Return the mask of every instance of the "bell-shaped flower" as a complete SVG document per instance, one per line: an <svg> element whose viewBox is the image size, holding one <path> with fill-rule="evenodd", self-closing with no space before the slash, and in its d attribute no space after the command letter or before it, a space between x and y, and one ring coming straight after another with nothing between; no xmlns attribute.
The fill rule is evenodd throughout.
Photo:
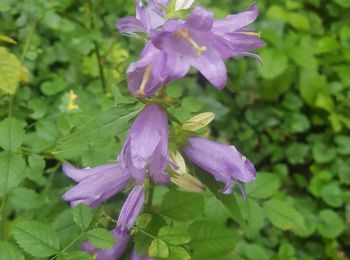
<svg viewBox="0 0 350 260"><path fill-rule="evenodd" d="M129 194L125 202L124 203L118 218L118 223L116 227L112 232L113 237L115 238L116 242L115 246L109 249L99 249L95 247L88 242L83 243L80 248L80 249L96 256L95 260L115 260L120 258L124 252L128 244L130 234L129 233L130 228L135 224L137 218L141 212L144 202L144 185L136 185Z"/></svg>
<svg viewBox="0 0 350 260"><path fill-rule="evenodd" d="M168 130L167 115L163 108L156 104L148 104L138 116L130 129L123 148L118 159L138 184L143 184L147 173L148 173L155 183L166 184L170 181L166 171L168 163Z"/></svg>
<svg viewBox="0 0 350 260"><path fill-rule="evenodd" d="M205 77L216 87L221 89L225 87L227 79L227 74L226 67L224 63L225 59L236 56L252 55L248 52L264 45L256 33L251 32L246 29L247 25L254 21L258 13L255 5L241 14L230 16L223 20L214 20L213 13L208 11L201 7L195 7L192 13L186 21L180 20L170 20L165 23L161 29L155 30L151 30L151 38L154 46L162 50L168 54L173 54L168 57L169 60L174 59L182 61L174 63L173 67L181 66L175 69L187 72L191 66L197 68L201 73ZM232 28L228 29L231 24ZM168 64L172 64L171 60Z"/></svg>
<svg viewBox="0 0 350 260"><path fill-rule="evenodd" d="M91 207L96 207L118 193L125 189L131 177L129 173L123 169L120 163L112 163L92 168L78 169L69 164L64 163L62 169L64 173L78 183L77 185L72 188L63 195L63 200L68 201L74 206L80 203L84 203Z"/></svg>
<svg viewBox="0 0 350 260"><path fill-rule="evenodd" d="M232 183L248 183L254 180L256 176L256 171L253 164L234 147L218 143L199 137L188 137L189 145L184 148L183 151L187 158L199 167L213 175L216 180L225 184L225 186L222 192L228 194L232 192Z"/></svg>

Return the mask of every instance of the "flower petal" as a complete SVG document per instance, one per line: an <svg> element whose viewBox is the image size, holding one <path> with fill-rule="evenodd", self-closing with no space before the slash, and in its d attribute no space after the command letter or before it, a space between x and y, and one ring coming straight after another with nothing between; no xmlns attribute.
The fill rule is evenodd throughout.
<svg viewBox="0 0 350 260"><path fill-rule="evenodd" d="M65 163L64 163L62 167L62 171L65 172L63 173L72 179L77 182L79 182L87 178L93 176L91 175L99 174L105 171L113 168L117 172L119 168L119 163L114 163L106 164L101 166L90 168L79 169L69 164Z"/></svg>
<svg viewBox="0 0 350 260"><path fill-rule="evenodd" d="M213 25L214 21L214 16L212 12L210 12L203 8L198 6L199 7L194 8L193 12L187 20L186 23L186 27L190 28L190 29L203 31L206 30L210 30Z"/></svg>
<svg viewBox="0 0 350 260"><path fill-rule="evenodd" d="M213 25L213 32L215 33L222 34L231 33L241 29L247 26L256 20L257 17L259 13L258 12L256 4L254 4L246 10L240 13L228 16L224 19L219 20L215 20L215 21Z"/></svg>
<svg viewBox="0 0 350 260"><path fill-rule="evenodd" d="M146 32L141 21L140 21L134 17L130 16L125 16L127 17L124 17L119 20L118 21L116 26L120 33L130 35L134 35L137 33L144 33Z"/></svg>

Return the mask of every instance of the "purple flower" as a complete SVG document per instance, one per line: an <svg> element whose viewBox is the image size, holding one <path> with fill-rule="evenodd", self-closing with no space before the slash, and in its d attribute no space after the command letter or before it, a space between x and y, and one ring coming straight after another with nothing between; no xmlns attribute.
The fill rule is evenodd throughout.
<svg viewBox="0 0 350 260"><path fill-rule="evenodd" d="M240 14L229 16L225 19L215 21L213 14L201 7L196 7L186 21L178 20L168 20L160 30L151 30L151 39L154 46L168 54L172 54L169 59L176 57L176 59L181 61L174 64L182 67L174 69L186 71L192 66L196 68L216 87L221 89L225 87L227 79L227 73L224 60L231 57L244 55L253 56L248 52L264 45L255 32L247 31L246 27L256 19L258 13L255 4L246 11Z"/></svg>
<svg viewBox="0 0 350 260"><path fill-rule="evenodd" d="M256 176L256 171L253 164L233 146L224 145L199 137L188 137L189 145L183 149L184 154L196 165L214 176L216 180L225 184L225 186L222 192L228 194L232 192L231 183L241 183L239 182L247 183L253 181Z"/></svg>
<svg viewBox="0 0 350 260"><path fill-rule="evenodd" d="M141 211L144 203L144 185L136 185L129 194L126 201L124 203L119 216L118 218L118 222L116 230L117 230L117 233L128 233L130 229L134 224L135 223L137 218Z"/></svg>
<svg viewBox="0 0 350 260"><path fill-rule="evenodd" d="M83 243L80 248L82 250L92 254L96 255L96 260L113 260L118 259L124 252L127 246L129 239L129 231L131 227L135 224L136 220L142 209L144 202L144 185L136 185L129 194L126 201L124 203L122 208L118 219L118 223L116 227L112 232L112 234L116 241L116 245L110 249L99 249L95 247L88 242Z"/></svg>
<svg viewBox="0 0 350 260"><path fill-rule="evenodd" d="M158 27L163 25L166 19L166 15L164 9L168 4L167 0L147 0L147 7L143 4L142 0L135 0L136 10L136 17L131 16L127 16L118 20L116 26L118 30L122 33L133 37L140 38L140 35L149 33L151 29L155 29Z"/></svg>
<svg viewBox="0 0 350 260"><path fill-rule="evenodd" d="M154 47L153 43L148 42L142 52L140 60L130 65L127 72L128 76L128 89L136 96L143 97L143 98L152 96L161 88L170 82L170 81L184 77L188 70L188 67L183 67L182 61L173 53L166 53Z"/></svg>
<svg viewBox="0 0 350 260"><path fill-rule="evenodd" d="M92 207L96 207L116 194L124 190L128 183L130 178L130 176L122 167L120 163L112 163L92 168L78 169L68 164L63 164L62 171L69 177L78 183L78 184L68 191L63 196L63 200L68 201L74 206L80 203L84 203Z"/></svg>
<svg viewBox="0 0 350 260"><path fill-rule="evenodd" d="M135 249L132 250L132 251L130 260L154 260L156 259L140 256L138 256Z"/></svg>
<svg viewBox="0 0 350 260"><path fill-rule="evenodd" d="M170 180L166 172L168 161L168 126L166 113L158 104L148 104L143 110L136 119L132 126L126 139L126 141L118 159L138 184L143 184L147 172L151 176L155 183L168 184Z"/></svg>
<svg viewBox="0 0 350 260"><path fill-rule="evenodd" d="M116 242L115 246L110 249L99 249L94 246L88 242L81 244L80 249L89 253L93 255L95 255L95 259L98 260L115 260L120 258L123 254L127 247L129 239L129 234L125 233L118 233L115 228L112 232L112 234L115 238Z"/></svg>

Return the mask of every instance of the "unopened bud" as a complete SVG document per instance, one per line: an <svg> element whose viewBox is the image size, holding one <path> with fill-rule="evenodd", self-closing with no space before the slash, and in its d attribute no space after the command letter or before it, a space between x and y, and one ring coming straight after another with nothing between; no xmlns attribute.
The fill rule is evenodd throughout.
<svg viewBox="0 0 350 260"><path fill-rule="evenodd" d="M187 174L187 170L185 161L180 152L178 151L174 151L176 152L171 152L170 155L173 161L177 167L178 168L172 167L175 172L180 175L184 175Z"/></svg>
<svg viewBox="0 0 350 260"><path fill-rule="evenodd" d="M175 11L183 10L185 9L189 9L193 4L195 0L176 0L175 9Z"/></svg>
<svg viewBox="0 0 350 260"><path fill-rule="evenodd" d="M215 114L210 112L206 112L198 115L192 118L187 121L182 125L182 129L188 131L196 131L206 126L210 123L212 122L215 117Z"/></svg>
<svg viewBox="0 0 350 260"><path fill-rule="evenodd" d="M182 188L187 191L192 192L204 192L205 190L205 188L203 184L196 178L189 174L184 174L186 175L179 175L175 177L171 177L171 181L178 186Z"/></svg>

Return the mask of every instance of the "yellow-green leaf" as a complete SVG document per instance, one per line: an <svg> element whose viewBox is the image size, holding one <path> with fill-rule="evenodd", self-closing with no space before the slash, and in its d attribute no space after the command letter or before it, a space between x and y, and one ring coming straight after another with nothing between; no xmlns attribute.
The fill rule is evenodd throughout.
<svg viewBox="0 0 350 260"><path fill-rule="evenodd" d="M16 92L17 86L21 78L26 78L20 75L23 75L22 71L22 67L23 67L17 57L10 53L4 48L0 46L0 89L6 93L8 94L12 94L12 95Z"/></svg>

